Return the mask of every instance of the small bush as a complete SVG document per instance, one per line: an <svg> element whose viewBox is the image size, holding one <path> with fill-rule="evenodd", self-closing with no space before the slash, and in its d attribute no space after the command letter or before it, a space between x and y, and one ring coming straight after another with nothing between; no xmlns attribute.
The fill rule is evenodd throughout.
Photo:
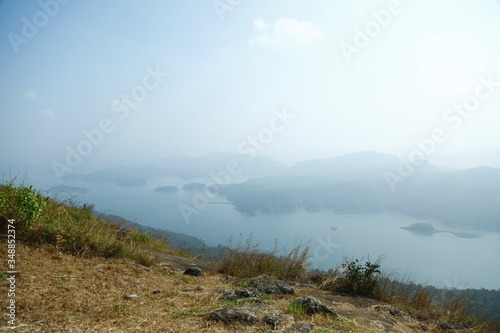
<svg viewBox="0 0 500 333"><path fill-rule="evenodd" d="M7 219L16 219L16 225L22 230L30 227L30 226L35 220L41 216L47 204L47 199L35 190L31 186L27 187L23 186L15 187L12 183L8 183L2 191L0 191L0 213Z"/></svg>
<svg viewBox="0 0 500 333"><path fill-rule="evenodd" d="M152 240L151 239L148 235L134 231L134 232L131 233L130 238L134 241L141 243L148 243Z"/></svg>
<svg viewBox="0 0 500 333"><path fill-rule="evenodd" d="M374 296L377 290L378 284L377 275L380 274L380 265L379 260L373 263L368 260L363 265L359 259L351 260L344 258L341 268L334 270L330 278L323 283L322 288L328 290L349 294L370 297Z"/></svg>

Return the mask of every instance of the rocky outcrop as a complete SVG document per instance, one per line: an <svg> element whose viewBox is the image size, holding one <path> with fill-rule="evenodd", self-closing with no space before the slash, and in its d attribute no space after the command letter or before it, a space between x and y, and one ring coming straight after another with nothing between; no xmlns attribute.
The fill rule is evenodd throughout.
<svg viewBox="0 0 500 333"><path fill-rule="evenodd" d="M245 325L258 325L267 326L274 330L289 327L293 324L293 317L287 315L275 310L271 306L256 304L251 305L232 306L216 310L210 313L209 319L227 324L232 324L237 323Z"/></svg>
<svg viewBox="0 0 500 333"><path fill-rule="evenodd" d="M250 287L251 287L263 293L271 295L281 295L294 294L295 291L294 288L287 283L283 281L277 280L255 280L250 283Z"/></svg>
<svg viewBox="0 0 500 333"><path fill-rule="evenodd" d="M331 315L335 317L339 316L331 309L326 306L320 301L317 299L313 297L305 296L307 297L302 297L294 300L293 303L294 303L300 306L305 309L307 314L325 313Z"/></svg>

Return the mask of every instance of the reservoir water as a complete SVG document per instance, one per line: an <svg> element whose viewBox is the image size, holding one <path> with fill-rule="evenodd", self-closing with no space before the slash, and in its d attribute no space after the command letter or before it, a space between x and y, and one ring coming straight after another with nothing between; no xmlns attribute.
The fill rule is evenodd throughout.
<svg viewBox="0 0 500 333"><path fill-rule="evenodd" d="M370 256L373 261L383 255L382 267L384 271L409 275L418 283L431 284L438 287L500 289L500 233L457 228L441 225L439 221L425 221L390 213L368 214L337 214L331 211L308 212L302 210L297 212L243 216L222 198L211 199L215 204L210 204L191 216L188 222L179 211L179 204L193 205L193 192L160 193L152 191L158 186L172 185L181 187L186 182L176 178L165 178L150 182L144 187L125 187L109 183L66 182L65 185L88 188L88 193L77 194L77 200L83 203L93 203L97 211L118 215L143 225L179 232L201 238L209 245L226 244L229 238L238 239L241 233L245 240L251 233L255 242L259 242L263 249L272 249L277 238L279 248L285 251L290 250L294 244L300 242L309 244L312 256L311 261L312 266L327 270L340 264L344 256L358 258ZM431 223L436 229L480 235L480 238L461 238L448 233L439 233L428 235L416 234L401 228L419 222ZM59 184L41 180L32 180L36 188L46 189ZM203 182L207 180L189 180Z"/></svg>

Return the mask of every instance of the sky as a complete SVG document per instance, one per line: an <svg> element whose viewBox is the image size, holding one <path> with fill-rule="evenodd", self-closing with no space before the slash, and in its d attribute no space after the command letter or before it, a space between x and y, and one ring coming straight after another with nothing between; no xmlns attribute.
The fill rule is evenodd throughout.
<svg viewBox="0 0 500 333"><path fill-rule="evenodd" d="M67 171L84 172L106 167L147 164L167 157L204 155L216 151L240 153L253 146L261 154L290 165L302 160L324 158L366 150L405 156L419 148L427 155L496 150L500 147L500 33L500 1L496 0L305 1L293 0L138 1L56 0L27 1L3 0L0 6L0 168L49 170L55 174Z"/></svg>

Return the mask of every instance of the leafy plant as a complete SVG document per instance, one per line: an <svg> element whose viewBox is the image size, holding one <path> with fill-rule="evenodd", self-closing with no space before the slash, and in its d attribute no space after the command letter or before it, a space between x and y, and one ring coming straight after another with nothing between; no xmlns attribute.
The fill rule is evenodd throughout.
<svg viewBox="0 0 500 333"><path fill-rule="evenodd" d="M130 235L131 239L137 242L142 243L147 243L151 241L151 239L148 235L134 231Z"/></svg>
<svg viewBox="0 0 500 333"><path fill-rule="evenodd" d="M7 219L15 219L22 228L30 227L34 220L41 216L47 204L47 199L43 197L40 193L33 189L32 186L27 187L23 186L15 187L12 183L8 183L3 191L0 191L0 210Z"/></svg>
<svg viewBox="0 0 500 333"><path fill-rule="evenodd" d="M380 268L380 264L379 260L373 263L368 259L363 265L359 259L351 260L350 261L346 257L341 265L341 272L339 276L332 280L324 286L324 289L332 290L338 292L356 295L371 297L374 295L377 290L378 284L377 275L381 273L379 269Z"/></svg>

